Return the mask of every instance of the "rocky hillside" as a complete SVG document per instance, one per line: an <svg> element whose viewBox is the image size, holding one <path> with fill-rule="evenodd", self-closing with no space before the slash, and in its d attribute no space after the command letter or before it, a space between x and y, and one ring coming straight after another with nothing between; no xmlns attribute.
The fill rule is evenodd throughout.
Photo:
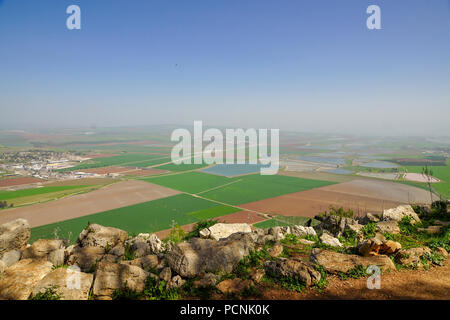
<svg viewBox="0 0 450 320"><path fill-rule="evenodd" d="M30 228L26 220L19 219L0 226L0 299L67 299L76 300L99 299L165 299L196 298L216 299L227 298L256 298L269 289L290 292L313 292L316 296L321 294L332 277L345 281L352 278L369 277L368 271L378 267L382 274L396 275L397 270L426 270L444 265L448 256L449 234L447 215L440 215L443 221L436 219L432 209L424 207L414 210L410 205L385 210L381 216L370 215L357 219L332 214L315 217L322 222L314 227L298 226L257 229L245 224L214 224L198 232L199 236L177 242L160 240L155 234L140 234L132 238L125 231L95 224L88 225L80 234L75 245L71 245L64 239L41 239L29 245ZM290 296L281 294L276 296L285 298Z"/></svg>

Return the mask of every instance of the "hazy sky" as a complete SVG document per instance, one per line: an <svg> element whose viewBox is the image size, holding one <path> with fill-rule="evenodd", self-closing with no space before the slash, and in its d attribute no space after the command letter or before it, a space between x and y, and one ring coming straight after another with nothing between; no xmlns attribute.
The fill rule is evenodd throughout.
<svg viewBox="0 0 450 320"><path fill-rule="evenodd" d="M450 2L446 0L419 1L343 0L138 0L128 1L94 0L0 0L0 127L49 126L54 127L95 125L101 126L161 124L169 123L192 124L192 120L203 120L206 125L221 125L313 131L396 134L450 134ZM81 7L82 30L67 30L66 25L66 7L75 3ZM366 29L367 8L371 3L381 6L382 31Z"/></svg>

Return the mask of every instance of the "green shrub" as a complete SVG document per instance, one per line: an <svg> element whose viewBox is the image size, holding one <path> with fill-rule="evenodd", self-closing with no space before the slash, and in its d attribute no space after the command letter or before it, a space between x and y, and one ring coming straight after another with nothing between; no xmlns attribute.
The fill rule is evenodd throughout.
<svg viewBox="0 0 450 320"><path fill-rule="evenodd" d="M376 224L373 222L371 222L365 225L361 228L361 231L365 238L371 238L375 236L376 232Z"/></svg>
<svg viewBox="0 0 450 320"><path fill-rule="evenodd" d="M124 255L123 260L127 261L128 260L132 260L136 259L136 255L134 249L133 251L130 245L131 244L126 244L125 247Z"/></svg>
<svg viewBox="0 0 450 320"><path fill-rule="evenodd" d="M199 232L204 229L207 228L208 228L214 225L219 222L216 220L211 219L207 220L202 220L197 223L194 227L192 231L187 234L184 238L184 240L188 240L192 238L199 237L201 237L200 236Z"/></svg>
<svg viewBox="0 0 450 320"><path fill-rule="evenodd" d="M342 280L346 280L350 278L355 279L356 279L367 276L366 271L364 266L360 265L359 265L354 268L345 272L338 272L338 277Z"/></svg>
<svg viewBox="0 0 450 320"><path fill-rule="evenodd" d="M164 280L159 280L159 281L152 277L148 277L146 283L145 287L142 294L146 299L153 300L174 300L179 299L179 290L176 288L167 289L167 284Z"/></svg>
<svg viewBox="0 0 450 320"><path fill-rule="evenodd" d="M40 292L38 293L33 297L29 300L59 300L62 298L61 297L57 292L56 290L58 287L54 285L47 288L46 288L44 292Z"/></svg>
<svg viewBox="0 0 450 320"><path fill-rule="evenodd" d="M180 242L185 238L186 234L182 227L177 224L171 230L166 239L163 240L166 241L170 241L176 244Z"/></svg>
<svg viewBox="0 0 450 320"><path fill-rule="evenodd" d="M329 212L326 211L319 213L319 216L323 217L332 215L342 217L351 218L355 215L354 214L353 210L350 209L346 210L342 207L337 208L331 205L329 208Z"/></svg>

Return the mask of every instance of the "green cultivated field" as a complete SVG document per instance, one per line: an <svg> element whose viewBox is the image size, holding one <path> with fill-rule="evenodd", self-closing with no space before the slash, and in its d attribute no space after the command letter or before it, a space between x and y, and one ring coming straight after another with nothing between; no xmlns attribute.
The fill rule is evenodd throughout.
<svg viewBox="0 0 450 320"><path fill-rule="evenodd" d="M76 171L84 169L97 168L111 166L121 166L142 167L146 167L169 161L170 157L162 155L148 154L124 154L126 155L121 155L103 158L94 159L86 163L85 163L69 168L57 170L63 172L72 171Z"/></svg>
<svg viewBox="0 0 450 320"><path fill-rule="evenodd" d="M203 168L207 166L206 164L181 164L177 165L173 163L169 163L171 164L167 164L160 166L154 168L157 169L166 170L178 172L185 171L195 170Z"/></svg>
<svg viewBox="0 0 450 320"><path fill-rule="evenodd" d="M233 205L237 205L279 196L285 194L297 192L319 187L329 185L335 183L324 181L298 178L286 176L272 175L263 176L258 174L239 177L234 179L240 179L241 181L231 184L225 186L208 192L202 193L202 197L218 201L221 201Z"/></svg>
<svg viewBox="0 0 450 320"><path fill-rule="evenodd" d="M163 176L143 179L145 181L153 183L188 193L197 193L237 180L220 176L199 172L188 172L180 174L170 175Z"/></svg>
<svg viewBox="0 0 450 320"><path fill-rule="evenodd" d="M26 189L14 191L4 191L0 192L0 200L8 200L13 199L38 195L50 193L70 190L75 189L80 189L88 186L81 185L77 185L75 186L55 186L38 188Z"/></svg>
<svg viewBox="0 0 450 320"><path fill-rule="evenodd" d="M146 233L154 232L171 228L172 221L180 225L190 224L200 220L198 217L208 216L208 209L212 209L212 215L221 214L225 212L231 213L234 208L219 205L210 201L193 197L185 194L181 194L165 198L116 209L82 217L47 225L33 228L31 232L31 242L43 238L45 239L54 238L54 230L58 230L58 237L67 238L73 243L76 239L79 233L86 227L88 223L96 223L106 226L116 227L125 230L131 234Z"/></svg>
<svg viewBox="0 0 450 320"><path fill-rule="evenodd" d="M248 175L232 178L223 177L200 172L189 172L184 174L170 175L144 179L146 181L189 193L201 193L202 197L235 205L256 201L281 195L333 184L333 182L306 179L286 176L274 175L263 176L259 174ZM209 191L206 190L213 189Z"/></svg>
<svg viewBox="0 0 450 320"><path fill-rule="evenodd" d="M233 213L240 211L242 210L240 209L229 206L219 206L217 207L200 210L193 212L189 213L189 215L194 217L199 220L205 220L219 217Z"/></svg>
<svg viewBox="0 0 450 320"><path fill-rule="evenodd" d="M450 198L450 159L447 159L447 166L432 166L428 167L433 171L433 176L438 178L442 181L438 183L433 183L432 185L439 193L448 198ZM420 166L405 166L409 173L422 173L422 167ZM426 185L423 182L422 185Z"/></svg>

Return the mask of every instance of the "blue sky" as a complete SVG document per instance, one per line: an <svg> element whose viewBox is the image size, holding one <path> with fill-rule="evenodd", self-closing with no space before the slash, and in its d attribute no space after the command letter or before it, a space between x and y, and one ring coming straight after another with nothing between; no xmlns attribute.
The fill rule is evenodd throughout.
<svg viewBox="0 0 450 320"><path fill-rule="evenodd" d="M450 134L450 5L448 0L419 1L311 0L144 0L122 1L88 0L0 0L0 127L36 126L79 126L90 125L107 126L175 123L188 124L201 119L208 125L279 128L291 130L401 134ZM73 3L81 6L82 30L67 30L66 25L66 8ZM366 9L372 3L381 7L382 30L367 30L366 25Z"/></svg>

